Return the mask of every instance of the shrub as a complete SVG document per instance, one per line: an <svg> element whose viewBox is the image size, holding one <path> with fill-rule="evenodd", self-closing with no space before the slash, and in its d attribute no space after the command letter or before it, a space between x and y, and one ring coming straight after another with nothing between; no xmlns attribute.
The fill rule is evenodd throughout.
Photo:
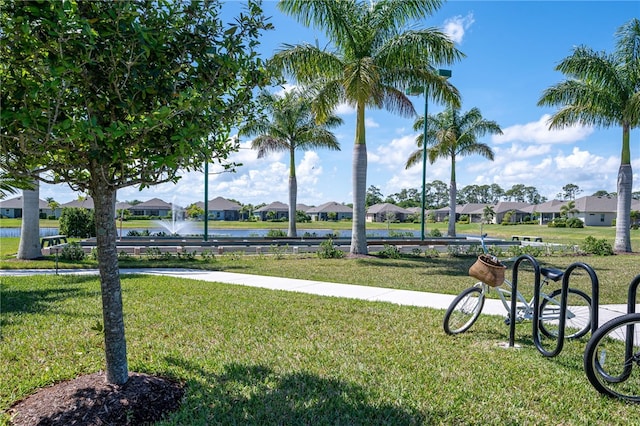
<svg viewBox="0 0 640 426"><path fill-rule="evenodd" d="M344 257L344 253L340 250L335 247L331 238L329 238L321 243L316 253L318 257L323 259L330 258L340 258Z"/></svg>
<svg viewBox="0 0 640 426"><path fill-rule="evenodd" d="M270 229L265 236L270 238L281 237L285 237L288 235L287 234L284 230L278 229Z"/></svg>
<svg viewBox="0 0 640 426"><path fill-rule="evenodd" d="M83 208L67 208L63 208L59 221L60 233L69 237L86 238L95 236L95 225L93 212Z"/></svg>
<svg viewBox="0 0 640 426"><path fill-rule="evenodd" d="M442 232L438 229L433 228L428 234L429 236L434 237L442 237Z"/></svg>
<svg viewBox="0 0 640 426"><path fill-rule="evenodd" d="M64 260L76 261L85 259L85 254L80 244L76 242L73 242L68 244L63 247L60 253L60 258Z"/></svg>
<svg viewBox="0 0 640 426"><path fill-rule="evenodd" d="M382 250L378 252L378 255L383 258L387 258L398 259L402 256L398 248L394 245L385 244Z"/></svg>
<svg viewBox="0 0 640 426"><path fill-rule="evenodd" d="M565 218L556 218L548 223L548 227L563 228L565 228L567 225Z"/></svg>
<svg viewBox="0 0 640 426"><path fill-rule="evenodd" d="M573 217L571 218L569 218L566 222L566 226L569 228L584 228L584 223L579 218Z"/></svg>
<svg viewBox="0 0 640 426"><path fill-rule="evenodd" d="M611 244L604 239L597 240L594 236L589 236L585 238L585 241L581 244L581 248L585 253L598 255L603 256L612 255L614 254L613 249Z"/></svg>

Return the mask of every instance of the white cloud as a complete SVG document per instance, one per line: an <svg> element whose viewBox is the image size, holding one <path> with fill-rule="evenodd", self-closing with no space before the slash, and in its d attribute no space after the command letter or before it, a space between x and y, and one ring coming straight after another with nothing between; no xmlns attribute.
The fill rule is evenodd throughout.
<svg viewBox="0 0 640 426"><path fill-rule="evenodd" d="M341 103L336 107L335 114L338 115L354 114L356 109L352 106L345 103Z"/></svg>
<svg viewBox="0 0 640 426"><path fill-rule="evenodd" d="M371 118L366 118L365 121L365 127L370 128L376 128L380 127L379 123L378 123L374 120Z"/></svg>
<svg viewBox="0 0 640 426"><path fill-rule="evenodd" d="M464 16L459 15L445 20L443 29L445 33L449 36L451 40L458 44L462 43L466 30L468 30L475 21L472 13L471 12Z"/></svg>
<svg viewBox="0 0 640 426"><path fill-rule="evenodd" d="M415 142L416 135L408 135L400 138L393 139L389 144L379 146L372 152L368 152L368 161L372 163L378 163L392 170L404 169L405 164L411 152L418 148Z"/></svg>
<svg viewBox="0 0 640 426"><path fill-rule="evenodd" d="M544 114L538 121L524 124L515 125L502 129L504 134L492 136L492 141L499 144L516 141L524 142L547 143L571 143L582 140L586 138L593 133L594 129L592 127L588 127L577 125L555 130L549 130L549 119L552 117L548 114Z"/></svg>

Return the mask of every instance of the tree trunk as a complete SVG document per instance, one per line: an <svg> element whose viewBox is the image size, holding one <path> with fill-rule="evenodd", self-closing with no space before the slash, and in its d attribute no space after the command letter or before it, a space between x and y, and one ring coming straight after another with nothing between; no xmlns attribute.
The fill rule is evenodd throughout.
<svg viewBox="0 0 640 426"><path fill-rule="evenodd" d="M125 384L128 379L127 352L126 347L121 286L116 242L117 234L117 229L115 221L115 213L116 191L105 182L93 186L91 193L94 201L96 233L96 244L101 284L105 347L106 363L106 381L113 384Z"/></svg>
<svg viewBox="0 0 640 426"><path fill-rule="evenodd" d="M616 232L614 246L616 252L632 252L630 236L630 217L632 193L632 168L630 164L621 164L618 175L617 190L618 195L617 200Z"/></svg>
<svg viewBox="0 0 640 426"><path fill-rule="evenodd" d="M42 257L39 235L39 182L35 179L33 183L34 190L23 190L22 211L21 234L17 258L23 260L36 259Z"/></svg>
<svg viewBox="0 0 640 426"><path fill-rule="evenodd" d="M456 199L457 189L455 180L450 182L449 201L450 208L449 213L448 228L447 235L450 237L456 237Z"/></svg>
<svg viewBox="0 0 640 426"><path fill-rule="evenodd" d="M366 183L367 161L367 154L366 145L362 144L354 144L352 171L353 188L354 197L352 231L350 253L355 254L367 254L366 227L365 229L366 210L365 206L366 202Z"/></svg>
<svg viewBox="0 0 640 426"><path fill-rule="evenodd" d="M364 113L365 107L364 103L359 102L357 106L356 133L353 154L352 169L353 209L352 230L350 254L367 254L366 227L366 185L367 163L367 154L365 132L365 117Z"/></svg>
<svg viewBox="0 0 640 426"><path fill-rule="evenodd" d="M297 188L297 179L295 174L289 177L289 222L288 237L297 237L296 220Z"/></svg>

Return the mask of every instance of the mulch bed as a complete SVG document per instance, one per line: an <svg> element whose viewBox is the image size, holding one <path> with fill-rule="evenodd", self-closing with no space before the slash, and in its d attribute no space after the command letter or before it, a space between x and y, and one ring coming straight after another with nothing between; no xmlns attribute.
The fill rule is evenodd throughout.
<svg viewBox="0 0 640 426"><path fill-rule="evenodd" d="M81 376L75 379L59 383L39 390L34 394L15 404L8 410L12 425L18 426L37 425L41 426L50 425L135 425L152 423L163 419L166 414L177 410L180 406L184 392L184 385L169 379L138 373L130 373L128 382L123 385L107 384L104 371L92 374Z"/></svg>

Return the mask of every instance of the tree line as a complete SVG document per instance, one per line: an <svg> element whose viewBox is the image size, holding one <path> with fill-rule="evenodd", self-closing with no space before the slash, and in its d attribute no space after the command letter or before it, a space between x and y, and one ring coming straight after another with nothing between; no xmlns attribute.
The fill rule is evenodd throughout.
<svg viewBox="0 0 640 426"><path fill-rule="evenodd" d="M499 184L483 185L477 185L473 184L462 187L457 193L456 204L461 205L470 203L489 204L495 204L502 201L525 202L531 204L541 204L549 200L538 191L535 187L522 184L515 184L509 189L503 189ZM384 196L379 187L372 185L367 189L366 202L367 207L381 203L391 203L403 208L420 207L422 195L420 189L414 188L403 189L396 193ZM429 209L437 209L449 205L449 186L438 179L425 184L425 206ZM556 195L556 199L565 200L575 200L583 191L576 184L568 184L562 187L562 191ZM590 195L595 196L614 197L618 193L599 190ZM633 199L640 199L640 190L632 193Z"/></svg>

